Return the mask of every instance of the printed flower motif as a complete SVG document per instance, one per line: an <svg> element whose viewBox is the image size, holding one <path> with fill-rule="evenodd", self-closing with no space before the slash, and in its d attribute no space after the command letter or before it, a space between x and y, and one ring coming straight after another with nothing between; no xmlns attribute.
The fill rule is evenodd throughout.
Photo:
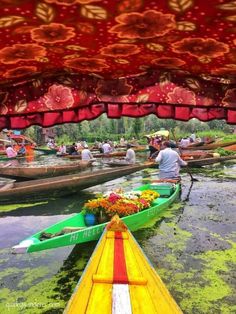
<svg viewBox="0 0 236 314"><path fill-rule="evenodd" d="M45 0L45 2L50 3L54 3L60 5L70 6L78 3L82 4L86 4L94 2L98 2L102 0Z"/></svg>
<svg viewBox="0 0 236 314"><path fill-rule="evenodd" d="M108 32L114 33L118 33L118 37L123 38L151 38L164 35L176 27L176 24L174 19L174 15L170 14L164 14L160 12L153 10L149 10L142 13L135 12L131 13L126 13L122 14L115 19L119 24L112 27Z"/></svg>
<svg viewBox="0 0 236 314"><path fill-rule="evenodd" d="M32 39L38 42L49 43L50 43L64 42L75 36L74 29L75 28L69 27L64 26L66 25L56 23L52 23L48 25L42 25L38 28L33 28L35 29L31 30L31 35Z"/></svg>
<svg viewBox="0 0 236 314"><path fill-rule="evenodd" d="M224 98L223 98L222 102L225 107L236 107L236 88L232 89L228 89L226 93Z"/></svg>
<svg viewBox="0 0 236 314"><path fill-rule="evenodd" d="M46 49L43 47L36 44L15 44L14 46L10 47L6 47L0 50L0 61L5 64L11 64L16 63L20 61L37 60L37 59L45 56L46 54Z"/></svg>
<svg viewBox="0 0 236 314"><path fill-rule="evenodd" d="M151 62L155 65L162 67L162 66L166 68L174 68L184 65L185 63L184 61L178 58L174 58L162 57L164 58L155 59Z"/></svg>
<svg viewBox="0 0 236 314"><path fill-rule="evenodd" d="M196 100L195 95L193 92L183 88L179 87L175 87L174 90L166 95L168 96L167 103L178 104L190 105L194 105L196 104Z"/></svg>
<svg viewBox="0 0 236 314"><path fill-rule="evenodd" d="M99 100L104 101L122 102L127 101L127 96L131 93L132 87L132 86L127 84L126 79L118 79L120 80L106 81L99 81L98 85L95 91Z"/></svg>
<svg viewBox="0 0 236 314"><path fill-rule="evenodd" d="M110 45L101 49L100 51L102 55L105 55L113 57L122 57L131 55L136 54L140 52L140 48L136 45L132 44L112 44L114 45Z"/></svg>
<svg viewBox="0 0 236 314"><path fill-rule="evenodd" d="M9 94L8 92L0 92L0 115L6 115L8 112L8 105L7 107L4 103L7 101Z"/></svg>
<svg viewBox="0 0 236 314"><path fill-rule="evenodd" d="M215 40L210 38L206 39L198 38L186 38L182 40L174 43L173 42L172 47L173 51L179 53L187 53L191 55L199 58L203 57L214 58L224 55L224 54L229 52L229 46L226 44Z"/></svg>
<svg viewBox="0 0 236 314"><path fill-rule="evenodd" d="M22 77L28 75L30 75L37 71L37 67L31 66L21 66L23 67L18 67L10 70L5 73L4 76L4 77L9 78Z"/></svg>
<svg viewBox="0 0 236 314"><path fill-rule="evenodd" d="M99 72L103 70L104 68L108 68L108 65L105 64L105 60L104 59L90 58L77 58L70 60L66 60L64 64L66 65L64 66L82 71L93 72Z"/></svg>
<svg viewBox="0 0 236 314"><path fill-rule="evenodd" d="M74 101L74 99L70 88L62 86L63 85L52 85L49 89L47 94L45 94L44 99L46 107L52 110L59 109L69 108L73 105Z"/></svg>
<svg viewBox="0 0 236 314"><path fill-rule="evenodd" d="M220 68L218 68L211 70L211 73L215 75L232 75L234 76L236 72L236 65L234 64L228 64L224 67Z"/></svg>

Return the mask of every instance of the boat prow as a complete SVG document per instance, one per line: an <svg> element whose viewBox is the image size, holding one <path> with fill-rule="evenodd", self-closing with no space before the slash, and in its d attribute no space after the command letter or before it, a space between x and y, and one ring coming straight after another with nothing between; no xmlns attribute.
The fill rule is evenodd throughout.
<svg viewBox="0 0 236 314"><path fill-rule="evenodd" d="M116 215L105 229L85 270L64 312L65 314L86 313L111 313L116 314L120 313L135 314L143 313L156 314L166 314L183 313L175 301L136 241L124 223Z"/></svg>

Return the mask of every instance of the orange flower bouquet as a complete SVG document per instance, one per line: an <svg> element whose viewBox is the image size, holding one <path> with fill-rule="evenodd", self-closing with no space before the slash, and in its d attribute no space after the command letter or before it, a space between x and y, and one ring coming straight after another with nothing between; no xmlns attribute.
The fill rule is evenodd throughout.
<svg viewBox="0 0 236 314"><path fill-rule="evenodd" d="M92 213L101 218L103 216L107 217L111 217L117 213L120 217L127 216L133 214L150 207L153 200L160 196L157 192L150 190L145 191L137 191L125 193L117 193L113 192L109 193L104 197L99 197L95 199L87 201L84 205L83 210L87 213Z"/></svg>

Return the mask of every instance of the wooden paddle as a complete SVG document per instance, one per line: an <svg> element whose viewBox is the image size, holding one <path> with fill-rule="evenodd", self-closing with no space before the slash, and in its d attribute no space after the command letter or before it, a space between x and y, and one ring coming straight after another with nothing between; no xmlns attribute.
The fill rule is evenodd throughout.
<svg viewBox="0 0 236 314"><path fill-rule="evenodd" d="M190 171L189 166L188 168L188 163L186 167L185 165L186 169L186 171L190 177L192 182L196 181L195 182L199 181L199 180L193 177L191 172ZM171 132L178 148L181 156L182 153L182 150L181 149L177 144L177 140L173 129L171 129Z"/></svg>

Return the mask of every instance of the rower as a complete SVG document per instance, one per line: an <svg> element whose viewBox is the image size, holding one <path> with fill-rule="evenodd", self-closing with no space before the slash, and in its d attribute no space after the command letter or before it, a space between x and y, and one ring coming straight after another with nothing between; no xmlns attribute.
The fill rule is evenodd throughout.
<svg viewBox="0 0 236 314"><path fill-rule="evenodd" d="M181 159L181 158L178 153L171 148L171 145L169 141L165 141L162 145L162 149L155 160L159 165L159 171L160 169L159 175L160 179L166 179L179 178L179 174L180 166L187 166L187 162Z"/></svg>

